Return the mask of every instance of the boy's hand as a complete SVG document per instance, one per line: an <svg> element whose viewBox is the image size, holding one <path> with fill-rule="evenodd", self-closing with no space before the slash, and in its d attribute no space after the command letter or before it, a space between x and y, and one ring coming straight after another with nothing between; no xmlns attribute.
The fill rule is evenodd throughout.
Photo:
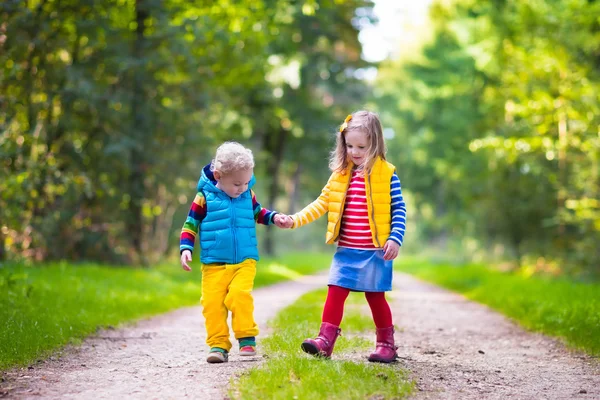
<svg viewBox="0 0 600 400"><path fill-rule="evenodd" d="M276 214L274 218L274 223L280 228L291 228L293 225L293 220L290 216L283 214Z"/></svg>
<svg viewBox="0 0 600 400"><path fill-rule="evenodd" d="M184 250L181 255L180 259L182 268L186 271L190 271L192 270L188 263L192 261L192 255L190 250Z"/></svg>
<svg viewBox="0 0 600 400"><path fill-rule="evenodd" d="M398 255L399 251L399 247L400 247L398 243L392 240L388 240L385 244L383 248L384 252L384 260L394 260Z"/></svg>

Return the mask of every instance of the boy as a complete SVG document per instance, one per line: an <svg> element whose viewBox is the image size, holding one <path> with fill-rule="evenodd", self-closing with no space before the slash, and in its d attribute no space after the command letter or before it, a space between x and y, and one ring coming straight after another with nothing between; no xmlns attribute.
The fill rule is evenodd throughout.
<svg viewBox="0 0 600 400"><path fill-rule="evenodd" d="M200 233L202 273L202 305L210 351L207 359L207 363L223 363L228 361L228 354L232 346L227 323L228 309L232 314L232 327L240 349L240 356L252 356L256 354L256 343L255 338L259 331L253 317L254 306L251 293L256 272L256 264L259 259L255 227L256 223L267 225L275 223L279 227L290 226L290 217L262 208L251 189L255 182L253 174L254 163L252 151L235 142L226 142L219 147L212 163L203 168L196 195L182 229L180 241L181 264L184 270L191 271L190 264L196 236Z"/></svg>

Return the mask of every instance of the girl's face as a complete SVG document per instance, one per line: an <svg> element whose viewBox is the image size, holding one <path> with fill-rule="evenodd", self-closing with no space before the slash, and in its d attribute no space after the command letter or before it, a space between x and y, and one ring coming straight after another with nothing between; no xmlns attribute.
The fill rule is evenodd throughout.
<svg viewBox="0 0 600 400"><path fill-rule="evenodd" d="M217 181L217 185L216 186L232 198L237 198L248 189L248 186L253 174L253 168L248 170L241 170L232 172L226 175L217 170L214 171L214 176Z"/></svg>
<svg viewBox="0 0 600 400"><path fill-rule="evenodd" d="M367 153L369 147L368 138L365 132L358 130L353 130L346 133L345 137L346 145L346 150L349 158L355 165L360 167L365 162Z"/></svg>

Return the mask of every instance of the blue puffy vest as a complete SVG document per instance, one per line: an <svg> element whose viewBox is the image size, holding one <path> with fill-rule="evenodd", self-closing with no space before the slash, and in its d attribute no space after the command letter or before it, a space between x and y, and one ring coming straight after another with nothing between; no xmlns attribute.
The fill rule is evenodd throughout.
<svg viewBox="0 0 600 400"><path fill-rule="evenodd" d="M247 191L236 198L232 198L216 186L216 182L208 164L203 170L197 187L198 191L204 194L206 201L207 213L200 226L201 263L217 263L238 264L249 258L259 260L256 232L256 226L252 204L251 188L256 183L255 176L251 178Z"/></svg>

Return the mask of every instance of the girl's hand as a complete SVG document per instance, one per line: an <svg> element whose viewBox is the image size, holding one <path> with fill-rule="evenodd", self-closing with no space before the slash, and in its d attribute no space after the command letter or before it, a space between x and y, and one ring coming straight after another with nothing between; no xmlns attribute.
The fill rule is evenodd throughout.
<svg viewBox="0 0 600 400"><path fill-rule="evenodd" d="M398 256L399 250L400 247L398 243L392 240L388 240L385 244L383 248L384 252L384 260L393 260Z"/></svg>
<svg viewBox="0 0 600 400"><path fill-rule="evenodd" d="M287 215L283 214L276 214L274 218L274 223L280 228L291 228L293 225L293 221L291 217Z"/></svg>
<svg viewBox="0 0 600 400"><path fill-rule="evenodd" d="M192 255L190 250L184 250L181 255L180 260L182 268L186 271L190 271L192 270L188 263L192 261Z"/></svg>

